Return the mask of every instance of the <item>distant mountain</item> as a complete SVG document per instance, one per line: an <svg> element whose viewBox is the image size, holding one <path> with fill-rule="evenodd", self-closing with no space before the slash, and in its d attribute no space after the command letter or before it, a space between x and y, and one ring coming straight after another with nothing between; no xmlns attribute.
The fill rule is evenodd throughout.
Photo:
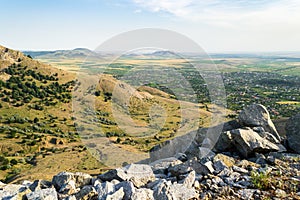
<svg viewBox="0 0 300 200"><path fill-rule="evenodd" d="M147 53L141 54L144 56L160 57L177 57L177 53L172 51L166 50L158 50L160 51L149 52L151 53Z"/></svg>
<svg viewBox="0 0 300 200"><path fill-rule="evenodd" d="M149 57L166 58L171 58L178 57L177 53L175 52L170 51L166 50L161 50L157 51L147 51L137 52L126 54L126 56L131 57Z"/></svg>
<svg viewBox="0 0 300 200"><path fill-rule="evenodd" d="M29 55L33 58L50 58L54 57L59 58L83 58L91 56L97 56L98 54L88 49L84 48L75 48L77 49L69 50L65 50L47 51L23 51L24 54Z"/></svg>

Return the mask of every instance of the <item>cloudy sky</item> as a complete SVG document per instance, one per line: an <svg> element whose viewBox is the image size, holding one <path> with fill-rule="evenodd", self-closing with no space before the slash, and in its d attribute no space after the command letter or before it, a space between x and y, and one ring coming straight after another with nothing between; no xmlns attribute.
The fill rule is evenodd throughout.
<svg viewBox="0 0 300 200"><path fill-rule="evenodd" d="M38 50L71 49L79 47L94 49L103 42L115 35L131 30L143 28L164 28L183 34L192 39L209 52L258 52L281 51L300 51L300 0L294 0L191 0L42 0L28 0L24 1L18 0L0 0L1 9L0 16L0 44L12 48L22 50Z"/></svg>

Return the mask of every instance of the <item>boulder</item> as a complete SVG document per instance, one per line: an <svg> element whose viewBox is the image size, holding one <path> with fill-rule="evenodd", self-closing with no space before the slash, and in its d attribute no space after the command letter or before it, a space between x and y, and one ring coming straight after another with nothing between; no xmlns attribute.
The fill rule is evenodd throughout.
<svg viewBox="0 0 300 200"><path fill-rule="evenodd" d="M202 163L196 158L192 158L194 159L191 159L185 163L182 165L184 165L190 169L194 170L197 174L204 175L211 173L215 172L214 171L213 164L211 161L204 162L206 163Z"/></svg>
<svg viewBox="0 0 300 200"><path fill-rule="evenodd" d="M196 131L190 132L182 136L177 137L171 140L166 141L161 144L157 145L150 150L150 159L147 161L153 162L160 159L166 158L173 157L180 154L185 154L189 160L194 157L202 158L210 155L211 151L207 151L213 149L219 138L221 133L224 132L239 128L241 128L241 126L237 121L234 120L227 122L211 127L207 128L201 128Z"/></svg>
<svg viewBox="0 0 300 200"><path fill-rule="evenodd" d="M43 189L49 188L53 187L52 183L50 181L42 180L35 180L29 187L30 190L33 191Z"/></svg>
<svg viewBox="0 0 300 200"><path fill-rule="evenodd" d="M168 168L168 171L171 175L175 177L179 177L181 175L187 174L192 171L192 168L189 166L185 164L187 163L183 163L181 164L177 164L179 165L172 166Z"/></svg>
<svg viewBox="0 0 300 200"><path fill-rule="evenodd" d="M155 180L155 176L150 166L149 165L139 164L131 164L121 168L111 170L99 176L100 179L104 181L111 181L114 179L121 181L130 181L138 188L147 184L147 183Z"/></svg>
<svg viewBox="0 0 300 200"><path fill-rule="evenodd" d="M148 163L155 162L153 161L159 160L165 158L173 157L176 155L183 153L187 150L194 140L195 136L197 133L197 131L193 131L191 132L179 137L177 137L171 140L168 140L162 143L155 146L151 149L150 150L150 158Z"/></svg>
<svg viewBox="0 0 300 200"><path fill-rule="evenodd" d="M193 188L192 187L195 181L196 175L195 171L191 171L180 183L182 183L185 187L189 188Z"/></svg>
<svg viewBox="0 0 300 200"><path fill-rule="evenodd" d="M27 193L31 192L26 186L17 184L6 184L8 185L4 185L0 186L2 187L0 191L0 199L7 200L15 200L22 199L22 196Z"/></svg>
<svg viewBox="0 0 300 200"><path fill-rule="evenodd" d="M74 180L74 178L73 173L67 172L60 172L60 173L54 176L53 175L52 182L52 183L57 190L59 191L61 188L62 187L68 183L72 180Z"/></svg>
<svg viewBox="0 0 300 200"><path fill-rule="evenodd" d="M214 168L216 173L219 173L228 167L226 165L223 161L220 160L218 160L214 162L213 166Z"/></svg>
<svg viewBox="0 0 300 200"><path fill-rule="evenodd" d="M57 193L55 189L53 188L49 188L45 189L37 190L28 194L26 194L26 196L28 200L39 200L43 199L48 200L58 200Z"/></svg>
<svg viewBox="0 0 300 200"><path fill-rule="evenodd" d="M80 172L76 172L75 174L74 172L75 184L76 182L76 187L83 187L83 186L91 184L92 180L92 176L88 174Z"/></svg>
<svg viewBox="0 0 300 200"><path fill-rule="evenodd" d="M214 152L218 152L222 153L220 152L232 151L235 147L234 148L232 137L230 131L225 131L227 132L222 132L220 135L220 136L213 149Z"/></svg>
<svg viewBox="0 0 300 200"><path fill-rule="evenodd" d="M248 128L249 129L237 129L230 131L232 138L234 144L236 148L240 153L242 155L247 158L255 154L255 152L262 153L267 153L277 151L281 150L280 149L279 145L274 144L266 139L260 137L258 133L254 132L252 129Z"/></svg>
<svg viewBox="0 0 300 200"><path fill-rule="evenodd" d="M173 183L169 182L171 181L162 180L158 182L153 189L154 192L153 193L154 199L169 200L179 199L182 200L188 200L194 198L198 197L197 196L194 188L188 189L190 188L186 188L183 184Z"/></svg>
<svg viewBox="0 0 300 200"><path fill-rule="evenodd" d="M84 200L88 200L93 198L93 197L97 196L97 193L93 186L89 185L88 185L86 186L85 186L78 192L74 195L76 199Z"/></svg>
<svg viewBox="0 0 300 200"><path fill-rule="evenodd" d="M213 158L214 163L216 163L218 161L222 161L222 163L226 165L226 168L232 167L235 163L235 159L224 154L220 154L222 153L218 154Z"/></svg>
<svg viewBox="0 0 300 200"><path fill-rule="evenodd" d="M107 195L108 196L104 199L106 200L123 200L123 198L125 194L123 189L122 187L115 192L111 194ZM99 198L99 200L101 199L101 200L104 198Z"/></svg>
<svg viewBox="0 0 300 200"><path fill-rule="evenodd" d="M79 189L76 189L75 181L73 180L71 180L65 184L61 186L58 192L62 194L72 194L76 193Z"/></svg>
<svg viewBox="0 0 300 200"><path fill-rule="evenodd" d="M92 180L92 176L91 176L88 174L83 173L79 172L74 173L68 172L60 172L60 173L54 176L52 180L52 183L54 186L58 191L63 187L67 187L66 184L67 186L70 182L71 180L71 184L76 183L74 184L75 188L83 187L84 185L88 185L90 184Z"/></svg>
<svg viewBox="0 0 300 200"><path fill-rule="evenodd" d="M239 123L243 126L248 127L263 127L265 131L271 133L278 141L282 141L273 123L270 118L269 112L267 110L264 105L258 104L253 104L243 109L243 111L239 114L238 119Z"/></svg>
<svg viewBox="0 0 300 200"><path fill-rule="evenodd" d="M132 196L131 199L134 200L154 200L153 193L153 191L149 189L143 188L142 188L135 190L135 191Z"/></svg>
<svg viewBox="0 0 300 200"><path fill-rule="evenodd" d="M150 165L152 169L155 174L166 174L169 167L171 167L182 163L183 162L178 159L174 157L170 157L170 158L161 159L149 164Z"/></svg>
<svg viewBox="0 0 300 200"><path fill-rule="evenodd" d="M108 195L114 193L115 191L114 184L113 184L109 182L104 182L102 183L95 186L95 187L98 194L98 199L101 200L106 200Z"/></svg>
<svg viewBox="0 0 300 200"><path fill-rule="evenodd" d="M300 113L294 116L289 119L286 125L286 134L289 148L290 148L297 153L299 153L300 155Z"/></svg>
<svg viewBox="0 0 300 200"><path fill-rule="evenodd" d="M115 185L115 190L120 190L118 189L123 188L124 194L124 198L122 199L126 200L130 200L132 197L132 195L135 191L136 190L132 182L126 181L122 181L124 182L121 182Z"/></svg>

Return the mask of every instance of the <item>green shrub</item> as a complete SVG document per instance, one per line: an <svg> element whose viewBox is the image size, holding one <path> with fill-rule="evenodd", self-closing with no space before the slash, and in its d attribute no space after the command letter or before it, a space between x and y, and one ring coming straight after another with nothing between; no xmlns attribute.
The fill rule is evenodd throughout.
<svg viewBox="0 0 300 200"><path fill-rule="evenodd" d="M270 178L269 174L265 173L252 172L251 175L251 180L254 187L258 189L265 190L269 189L271 185Z"/></svg>
<svg viewBox="0 0 300 200"><path fill-rule="evenodd" d="M15 165L19 163L18 162L16 159L12 159L10 162L11 165Z"/></svg>

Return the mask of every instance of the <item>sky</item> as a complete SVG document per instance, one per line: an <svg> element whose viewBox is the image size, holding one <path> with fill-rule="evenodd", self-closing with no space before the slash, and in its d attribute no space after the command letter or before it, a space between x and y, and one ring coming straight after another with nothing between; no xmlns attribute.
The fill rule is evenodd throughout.
<svg viewBox="0 0 300 200"><path fill-rule="evenodd" d="M255 52L300 51L300 0L294 0L215 0L25 0L0 0L0 25L0 45L19 50L43 50L72 49L80 47L88 48L92 50L115 35L132 30L144 28L160 28L175 31L192 39L207 52Z"/></svg>

